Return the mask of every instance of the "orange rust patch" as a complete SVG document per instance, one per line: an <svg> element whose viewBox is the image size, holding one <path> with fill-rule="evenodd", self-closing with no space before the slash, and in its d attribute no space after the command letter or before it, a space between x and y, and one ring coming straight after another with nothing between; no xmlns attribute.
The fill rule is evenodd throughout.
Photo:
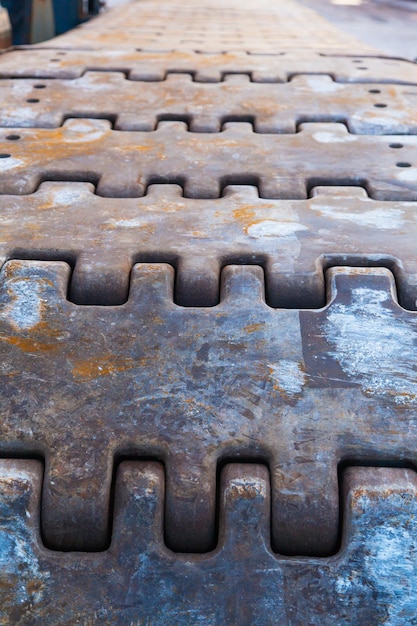
<svg viewBox="0 0 417 626"><path fill-rule="evenodd" d="M246 500L253 500L266 495L265 490L259 485L253 484L247 483L241 484L233 484L228 490L228 495L232 502L236 501L239 502L243 499Z"/></svg>
<svg viewBox="0 0 417 626"><path fill-rule="evenodd" d="M56 209L56 203L53 199L47 198L45 201L36 205L36 211L47 211L51 210Z"/></svg>
<svg viewBox="0 0 417 626"><path fill-rule="evenodd" d="M155 316L150 319L150 323L153 325L161 325L165 324L165 320L158 316Z"/></svg>
<svg viewBox="0 0 417 626"><path fill-rule="evenodd" d="M82 132L73 130L68 127L60 127L56 129L49 129L46 133L44 129L30 129L30 133L25 137L25 145L21 148L15 147L14 150L15 157L23 161L31 160L45 163L54 162L80 156L92 155L97 153L97 143L100 142L105 146L106 140L105 135L109 134L110 130L92 127L89 137L87 131ZM150 149L147 147L138 146L134 148L140 151ZM81 140L76 140L77 135L84 138ZM18 167L26 167L26 161ZM99 134L94 135L94 131Z"/></svg>
<svg viewBox="0 0 417 626"><path fill-rule="evenodd" d="M28 335L0 335L0 341L16 347L26 353L56 353L61 345L57 340L63 336L63 330L52 327L49 322L42 319L32 327ZM43 313L45 307L45 303L41 301L41 312ZM49 280L44 282L52 284Z"/></svg>
<svg viewBox="0 0 417 626"><path fill-rule="evenodd" d="M251 205L243 205L237 209L233 210L233 217L238 220L246 224L250 224L255 217L256 213L255 206Z"/></svg>
<svg viewBox="0 0 417 626"><path fill-rule="evenodd" d="M135 360L130 358L125 358L108 356L106 357L98 357L85 360L80 362L72 368L72 374L76 380L84 382L104 376L108 376L120 372L129 370L138 367L143 366L146 361L146 359Z"/></svg>
<svg viewBox="0 0 417 626"><path fill-rule="evenodd" d="M247 325L243 329L243 331L249 334L257 331L263 328L264 327L264 323L255 323Z"/></svg>
<svg viewBox="0 0 417 626"><path fill-rule="evenodd" d="M266 215L262 215L262 217L259 217L260 212L264 213L263 212L269 209L273 209L275 205L271 204L264 204L260 205L243 205L236 209L232 212L233 217L242 224L245 234L247 234L250 227L267 219Z"/></svg>
<svg viewBox="0 0 417 626"><path fill-rule="evenodd" d="M57 344L53 343L48 343L40 342L30 338L26 337L18 337L16 336L6 337L2 336L4 337L0 337L0 341L7 343L14 346L18 348L23 352L28 353L35 353L39 352L44 353L51 353L56 352Z"/></svg>

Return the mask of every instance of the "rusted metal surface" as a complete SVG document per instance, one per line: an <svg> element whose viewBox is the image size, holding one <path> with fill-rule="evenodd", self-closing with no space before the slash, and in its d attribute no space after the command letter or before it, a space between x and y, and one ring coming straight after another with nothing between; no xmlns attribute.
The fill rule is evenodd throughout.
<svg viewBox="0 0 417 626"><path fill-rule="evenodd" d="M110 197L141 197L151 183L181 184L187 197L203 199L219 198L225 185L258 185L260 197L267 198L306 199L310 187L320 185L362 185L374 199L413 201L417 200L417 136L401 137L401 159L391 146L399 141L397 135L375 136L352 135L343 124L301 124L297 134L254 134L251 123L225 122L222 133L189 133L184 122L160 122L154 133L135 131L115 131L109 122L101 119L69 119L58 129L22 129L14 127L0 139L0 183L2 194L32 194L44 180L58 180L96 183L98 195ZM19 135L19 140L11 141L6 137Z"/></svg>
<svg viewBox="0 0 417 626"><path fill-rule="evenodd" d="M46 621L58 625L77 623L118 624L146 623L163 626L168 623L191 626L195 624L259 625L281 623L298 625L313 624L412 624L416 611L415 590L417 571L415 557L416 531L410 520L416 517L417 482L414 470L372 468L351 468L343 476L344 529L342 547L335 557L320 559L286 558L273 553L270 546L269 477L266 468L258 465L227 465L222 474L219 497L220 513L218 546L206 555L174 555L163 544L164 471L158 463L124 462L118 468L115 492L116 503L112 542L107 552L96 554L59 554L45 549L39 540L38 513L43 469L37 461L5 461L1 462L0 501L1 623L21 626Z"/></svg>
<svg viewBox="0 0 417 626"><path fill-rule="evenodd" d="M0 127L35 127L52 128L60 126L69 117L112 119L115 129L153 131L161 120L181 120L187 122L190 131L205 132L219 132L226 121L251 122L258 133L295 133L299 122L344 122L353 134L417 134L417 87L376 84L338 84L327 75L296 75L290 82L274 84L250 82L249 75L229 74L221 84L194 82L191 74L168 74L166 81L148 82L127 80L123 73L86 72L81 78L63 81L56 79L37 82L32 79L4 80L0 83L0 94L6 104L0 111Z"/></svg>
<svg viewBox="0 0 417 626"><path fill-rule="evenodd" d="M176 268L175 300L179 305L210 306L218 304L221 267L231 263L256 263L264 267L268 302L272 307L317 308L325 305L324 270L332 265L386 266L394 272L399 289L399 300L406 309L416 309L417 291L417 263L415 257L416 208L413 202L382 202L371 199L361 187L316 187L308 200L261 200L255 187L244 186L226 187L222 198L204 201L184 198L180 187L171 185L150 185L146 197L114 199L97 196L91 183L42 183L37 193L27 196L0 196L0 217L2 225L0 261L15 258L68 261L73 267L69 298L79 304L122 304L127 300L131 268L135 262L168 262Z"/></svg>
<svg viewBox="0 0 417 626"><path fill-rule="evenodd" d="M137 2L40 47L10 51L0 56L0 262L0 624L35 624L263 624L412 624L417 613L414 517L416 501L417 304L415 241L417 194L417 65L396 59L385 59L346 38L288 0L272 8L269 3L163 2Z"/></svg>
<svg viewBox="0 0 417 626"><path fill-rule="evenodd" d="M192 74L197 82L221 82L226 74L248 74L254 82L286 82L296 74L323 74L331 76L336 82L365 83L367 82L417 85L417 64L405 60L355 55L343 56L326 53L284 52L276 55L262 54L250 54L232 51L222 54L197 54L190 51L156 52L139 51L132 49L96 50L57 48L44 49L35 47L15 49L0 57L0 78L78 78L88 71L124 72L130 80L164 81L168 73L183 73Z"/></svg>
<svg viewBox="0 0 417 626"><path fill-rule="evenodd" d="M273 54L286 50L322 50L324 41L326 50L349 54L353 49L357 53L364 54L372 49L333 27L314 12L288 1L276 3L268 0L258 0L254 2L230 2L226 4L220 0L196 4L193 0L177 2L140 0L142 1L114 11L55 39L57 45L69 47L115 48L126 47L156 50L157 51L174 49L213 52L223 52L229 50L240 50Z"/></svg>
<svg viewBox="0 0 417 626"><path fill-rule="evenodd" d="M4 454L45 454L46 470L43 491L43 533L48 545L58 549L103 548L108 537L108 511L114 458L127 455L163 459L167 470L166 535L169 545L179 551L208 551L214 542L216 466L223 459L245 457L269 462L272 478L272 532L274 546L279 552L297 554L329 554L337 546L339 506L337 464L345 458L357 462L414 462L416 446L413 430L416 396L415 367L416 313L400 309L394 298L394 283L388 269L341 268L329 270L329 306L317 311L273 309L265 305L263 273L258 267L230 266L223 270L221 301L217 308L186 308L173 304L174 273L170 265L137 265L133 270L129 301L118 307L78 306L66 301L69 267L63 263L10 261L4 267L1 292L2 408L0 451Z"/></svg>

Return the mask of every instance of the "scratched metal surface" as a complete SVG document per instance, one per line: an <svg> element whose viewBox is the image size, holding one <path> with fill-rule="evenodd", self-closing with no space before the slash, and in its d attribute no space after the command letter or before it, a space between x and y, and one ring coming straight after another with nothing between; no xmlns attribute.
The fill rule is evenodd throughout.
<svg viewBox="0 0 417 626"><path fill-rule="evenodd" d="M252 122L256 133L295 133L299 122L344 122L351 133L366 134L417 134L417 87L379 84L339 84L327 75L297 75L290 82L273 84L250 82L249 75L229 74L221 84L194 82L191 74L168 74L166 81L148 82L127 80L123 73L86 72L81 78L63 81L58 79L43 80L41 84L33 79L3 80L0 84L0 96L6 104L0 111L0 127L30 127L51 128L60 127L66 118L106 118L112 120L116 129L128 130L154 131L159 121L173 119L186 121L190 130L196 132L219 132L226 121Z"/></svg>
<svg viewBox="0 0 417 626"><path fill-rule="evenodd" d="M226 122L221 133L189 133L184 122L164 121L152 132L113 130L110 122L102 119L72 119L65 120L62 127L54 129L10 128L0 139L0 185L3 194L29 194L35 192L42 181L53 180L91 182L97 185L97 194L109 197L141 197L149 185L157 183L181 184L187 197L203 199L219 198L225 185L245 184L258 186L261 198L306 199L310 187L320 185L357 185L365 187L371 196L379 200L417 201L417 135L401 136L401 158L391 146L398 142L398 135L368 136L350 134L344 124L303 123L296 134L267 134L255 133L251 124L243 122ZM20 140L6 139L18 135Z"/></svg>
<svg viewBox="0 0 417 626"><path fill-rule="evenodd" d="M344 526L342 547L335 557L319 559L287 558L274 554L270 546L269 510L270 490L268 471L262 465L227 465L221 476L219 535L217 547L205 555L175 555L164 546L163 538L164 470L158 463L124 462L118 468L116 484L116 505L112 541L108 550L97 554L77 553L61 554L45 549L40 540L38 515L43 469L39 462L4 460L0 466L0 582L0 623L22 626L48 622L58 626L73 624L141 624L191 626L197 624L260 625L290 624L295 626L331 624L412 624L415 617L415 593L417 573L415 554L416 529L410 522L416 515L417 480L414 470L371 468L350 468L343 477Z"/></svg>
<svg viewBox="0 0 417 626"><path fill-rule="evenodd" d="M412 202L378 201L371 199L361 187L318 187L313 189L311 198L304 200L267 200L259 198L256 187L243 186L227 187L222 198L202 201L183 197L181 187L170 185L150 185L146 196L139 198L107 198L97 195L93 186L87 183L44 182L36 193L26 196L0 196L0 215L2 226L0 261L17 258L68 261L73 267L69 296L77 304L123 304L128 297L131 268L135 262L167 262L176 268L175 300L179 305L210 306L219 303L220 271L225 264L236 263L260 264L264 267L268 304L274 307L307 308L325 306L324 271L332 265L384 266L394 271L402 306L415 310L417 297L417 262L415 256L416 205Z"/></svg>
<svg viewBox="0 0 417 626"><path fill-rule="evenodd" d="M260 54L248 54L243 51L207 54L183 50L167 52L150 52L120 47L116 49L87 50L82 47L73 49L61 48L57 46L46 49L38 48L20 48L0 55L0 77L5 78L80 78L86 71L123 72L132 80L164 81L168 73L190 73L197 82L221 82L226 74L247 74L255 82L286 82L297 74L330 75L336 82L359 83L369 82L413 85L417 84L417 67L415 63L399 59L381 58L375 56L352 55L352 48L347 57L328 53L300 52L290 51L271 56L265 52Z"/></svg>
<svg viewBox="0 0 417 626"><path fill-rule="evenodd" d="M279 553L328 554L337 546L339 505L337 465L345 459L361 462L414 462L417 436L413 435L417 386L414 373L417 365L414 347L417 337L417 314L400 308L394 299L394 283L389 270L377 268L333 268L328 271L330 303L323 309L301 311L269 308L263 300L264 280L260 267L228 266L223 270L221 300L217 307L181 307L173 303L174 274L170 265L135 265L128 303L116 307L78 306L66 300L69 266L56 262L10 261L4 266L0 297L1 304L2 416L0 451L4 454L40 454L46 457L42 518L44 536L49 546L68 549L102 548L108 535L108 515L114 458L132 455L163 460L167 469L166 526L167 544L179 551L207 551L214 540L216 497L216 467L223 459L245 457L269 462L272 478L272 538Z"/></svg>
<svg viewBox="0 0 417 626"><path fill-rule="evenodd" d="M195 625L413 624L416 616L416 534L417 271L415 253L417 193L416 64L384 57L341 34L289 0L281 3L207 0L203 3L145 0L108 14L42 46L13 50L0 55L0 483L0 624L161 624Z"/></svg>

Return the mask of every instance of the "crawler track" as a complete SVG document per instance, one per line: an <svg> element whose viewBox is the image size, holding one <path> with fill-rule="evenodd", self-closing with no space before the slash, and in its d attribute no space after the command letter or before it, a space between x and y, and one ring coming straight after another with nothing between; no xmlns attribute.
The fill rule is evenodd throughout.
<svg viewBox="0 0 417 626"><path fill-rule="evenodd" d="M342 625L413 624L417 613L417 421L417 259L417 64L384 57L335 30L315 14L291 2L163 2L143 0L111 12L41 46L11 50L0 56L0 257L2 264L0 279L0 624L102 625Z"/></svg>

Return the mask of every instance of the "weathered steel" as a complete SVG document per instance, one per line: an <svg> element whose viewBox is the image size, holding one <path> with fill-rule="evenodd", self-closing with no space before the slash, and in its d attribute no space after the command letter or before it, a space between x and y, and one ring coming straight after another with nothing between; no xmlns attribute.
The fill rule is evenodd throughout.
<svg viewBox="0 0 417 626"><path fill-rule="evenodd" d="M344 122L351 133L384 135L405 133L417 135L417 87L373 84L339 84L326 75L296 75L289 83L251 83L249 75L229 74L221 84L193 82L191 74L168 74L166 81L146 82L127 80L123 73L86 72L81 78L64 81L55 79L37 82L32 79L4 80L0 83L0 95L6 103L0 112L0 126L11 127L15 126L53 128L62 125L65 119L73 117L111 119L116 129L127 130L153 131L161 120L185 120L190 130L200 132L219 132L226 121L251 122L256 133L295 133L299 122Z"/></svg>
<svg viewBox="0 0 417 626"><path fill-rule="evenodd" d="M415 413L417 400L417 269L415 251L417 192L417 64L379 57L287 0L278 3L208 0L204 3L142 0L37 48L16 50L0 55L0 264L0 622L6 624L210 624L215 625L412 624L417 613L415 540L417 437Z"/></svg>
<svg viewBox="0 0 417 626"><path fill-rule="evenodd" d="M205 555L174 555L163 544L164 471L158 463L124 462L118 468L115 492L116 501L112 543L107 552L95 554L63 554L46 550L40 542L38 516L43 469L38 462L5 460L0 463L0 621L21 626L44 623L62 626L75 623L109 625L146 623L158 626L169 624L193 626L197 623L254 626L281 624L303 625L400 624L412 624L415 617L415 590L417 582L417 569L415 556L416 530L411 522L417 515L417 482L415 472L403 469L349 468L343 476L344 529L342 547L335 557L319 559L287 558L274 554L270 547L269 506L269 478L265 466L229 464L221 474L219 540L216 549Z"/></svg>
<svg viewBox="0 0 417 626"><path fill-rule="evenodd" d="M222 198L211 200L196 200L182 197L181 187L169 185L151 185L144 197L115 199L97 196L91 183L42 183L37 193L27 196L0 196L0 216L2 227L0 246L0 261L15 258L67 261L74 266L69 293L70 299L80 304L122 304L127 300L131 268L135 262L168 262L176 268L175 302L188 306L211 306L218 303L220 288L220 270L227 263L257 263L264 266L268 304L274 307L317 308L325 305L324 270L332 265L386 266L395 273L401 306L415 310L417 297L417 264L415 252L416 204L411 202L381 202L369 198L364 189L357 187L316 187L308 200L260 200L256 188L245 186L227 187Z"/></svg>
<svg viewBox="0 0 417 626"><path fill-rule="evenodd" d="M65 299L70 268L63 263L10 262L4 268L1 291L2 423L0 430L0 451L4 454L44 454L47 460L43 496L43 532L49 546L68 549L102 548L108 535L108 511L114 458L127 455L163 459L167 469L166 530L169 545L180 551L205 551L214 542L216 466L223 459L244 457L267 460L272 470L273 544L281 553L326 554L336 549L339 516L337 464L346 458L361 462L415 462L417 435L413 434L417 386L415 380L416 313L402 310L393 299L394 285L388 269L329 269L331 279L330 304L320 311L274 310L263 302L263 276L261 268L225 267L220 305L210 308L185 308L173 304L173 269L163 265L139 265L134 268L129 302L119 307L76 306Z"/></svg>
<svg viewBox="0 0 417 626"><path fill-rule="evenodd" d="M97 194L109 197L135 197L143 195L148 185L155 183L182 184L187 197L205 199L220 197L223 186L240 184L257 185L262 198L306 199L310 187L320 185L363 185L374 199L417 201L417 136L403 136L401 156L390 146L398 141L398 135L366 136L350 134L343 124L301 124L297 134L254 134L251 124L226 122L222 133L190 133L183 122L159 122L156 132L114 131L108 121L99 119L69 119L58 129L30 129L10 128L10 136L20 135L18 141L9 141L6 132L0 140L0 189L5 194L32 194L42 181L53 180L97 183Z"/></svg>
<svg viewBox="0 0 417 626"><path fill-rule="evenodd" d="M50 48L17 49L0 56L0 78L78 78L88 71L123 72L132 80L164 81L168 73L181 73L192 74L195 80L201 82L221 82L225 75L239 73L249 75L254 82L286 82L297 74L322 74L331 76L336 82L365 83L367 82L417 85L417 65L410 61L372 56L345 56L326 54L285 52L276 56L267 54L247 54L243 52L230 52L223 54L198 54L187 51L179 51L154 53L125 48L110 50L88 50L82 49Z"/></svg>
<svg viewBox="0 0 417 626"><path fill-rule="evenodd" d="M101 48L137 47L159 51L172 49L223 52L229 50L238 50L276 54L286 50L333 51L350 54L353 49L358 54L375 51L347 35L341 36L340 32L314 12L305 8L301 11L295 3L286 1L277 3L264 0L253 2L229 2L226 6L222 0L196 4L193 0L183 0L179 2L141 0L133 5L124 7L101 17L98 23L92 22L55 39L53 43L59 46ZM45 46L50 46L51 42L45 42Z"/></svg>

